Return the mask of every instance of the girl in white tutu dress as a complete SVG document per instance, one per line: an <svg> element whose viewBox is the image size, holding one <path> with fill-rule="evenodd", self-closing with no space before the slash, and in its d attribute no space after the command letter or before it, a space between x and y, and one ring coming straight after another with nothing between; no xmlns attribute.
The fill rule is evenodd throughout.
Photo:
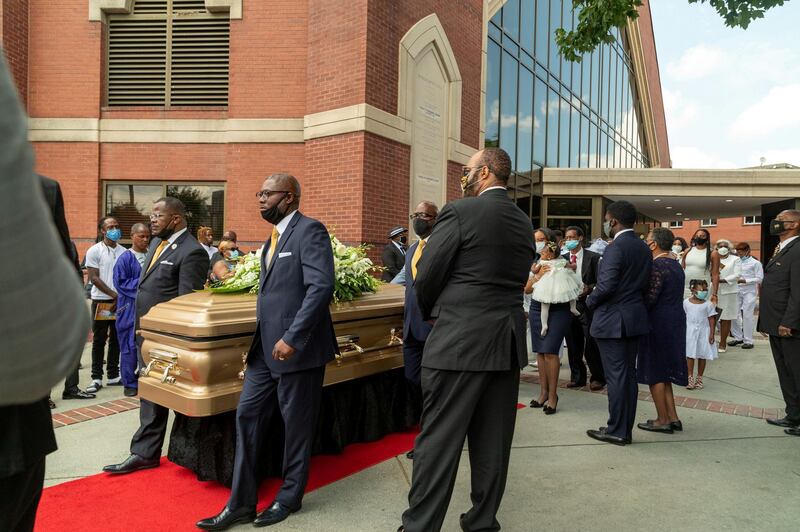
<svg viewBox="0 0 800 532"><path fill-rule="evenodd" d="M571 269L566 267L567 261L558 255L558 248L554 243L548 242L541 253L539 262L535 268L534 273L538 273L542 267L546 266L550 268L533 287L532 298L541 304L541 321L542 325L541 336L546 336L548 329L549 305L569 302L571 313L576 316L580 314L576 307L576 302L583 290L583 285L580 275Z"/></svg>

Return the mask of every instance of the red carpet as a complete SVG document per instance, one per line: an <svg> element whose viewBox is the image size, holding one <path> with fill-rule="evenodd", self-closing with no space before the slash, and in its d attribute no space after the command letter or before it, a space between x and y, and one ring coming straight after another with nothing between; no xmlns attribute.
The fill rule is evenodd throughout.
<svg viewBox="0 0 800 532"><path fill-rule="evenodd" d="M122 476L100 474L61 484L45 489L39 506L35 530L39 532L91 529L113 532L117 531L158 532L198 530L193 525L198 520L212 515L223 507L229 496L230 490L217 483L198 481L194 473L163 458L160 467ZM417 430L391 434L376 442L348 445L340 455L320 455L312 457L307 491L312 491L347 477L412 449ZM263 483L259 492L259 510L271 503L280 483L280 479L269 479Z"/></svg>

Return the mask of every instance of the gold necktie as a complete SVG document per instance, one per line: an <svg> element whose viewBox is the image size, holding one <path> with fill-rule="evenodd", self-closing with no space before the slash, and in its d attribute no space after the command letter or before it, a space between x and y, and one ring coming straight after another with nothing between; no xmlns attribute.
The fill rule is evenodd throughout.
<svg viewBox="0 0 800 532"><path fill-rule="evenodd" d="M780 244L777 244L775 248L772 256L773 258L779 254L781 250Z"/></svg>
<svg viewBox="0 0 800 532"><path fill-rule="evenodd" d="M269 266L276 250L280 234L275 225L272 232L271 239L270 248L268 252L267 260L266 264Z"/></svg>
<svg viewBox="0 0 800 532"><path fill-rule="evenodd" d="M412 258L411 266L412 268L412 279L415 279L417 275L417 265L422 255L423 249L426 244L426 240L420 240L418 245Z"/></svg>
<svg viewBox="0 0 800 532"><path fill-rule="evenodd" d="M161 253L165 247L169 244L169 240L163 240L157 247L149 265L147 271L148 273L152 269Z"/></svg>

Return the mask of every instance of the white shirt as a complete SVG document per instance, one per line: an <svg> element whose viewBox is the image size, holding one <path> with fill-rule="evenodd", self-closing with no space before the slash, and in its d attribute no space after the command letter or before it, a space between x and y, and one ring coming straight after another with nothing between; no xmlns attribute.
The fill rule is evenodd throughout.
<svg viewBox="0 0 800 532"><path fill-rule="evenodd" d="M798 238L798 236L793 236L779 243L780 249L780 251L782 251L786 245L787 245L794 240Z"/></svg>
<svg viewBox="0 0 800 532"><path fill-rule="evenodd" d="M760 261L750 256L745 257L740 257L741 269L741 273L740 278L744 280L746 284L739 284L740 290L755 291L756 286L760 284L763 280L763 266Z"/></svg>
<svg viewBox="0 0 800 532"><path fill-rule="evenodd" d="M280 220L276 226L275 226L279 234L278 243L280 239L285 232L290 222L294 216L297 212L297 210L293 210L292 212L286 215Z"/></svg>
<svg viewBox="0 0 800 532"><path fill-rule="evenodd" d="M146 252L138 252L131 248L130 250L139 263L142 268L144 268L144 263L146 255Z"/></svg>
<svg viewBox="0 0 800 532"><path fill-rule="evenodd" d="M214 254L218 252L218 248L214 246L205 246L207 245L201 243L201 245L207 252L209 256L209 258L212 258Z"/></svg>
<svg viewBox="0 0 800 532"><path fill-rule="evenodd" d="M401 243L396 242L398 241L392 240L391 242L399 249L403 256L405 256L406 252L406 250Z"/></svg>
<svg viewBox="0 0 800 532"><path fill-rule="evenodd" d="M727 283L720 283L719 288L719 294L728 294L738 292L738 286L737 282L741 274L741 260L737 257L730 254L720 260L721 264L723 267L720 273L720 280L724 279Z"/></svg>
<svg viewBox="0 0 800 532"><path fill-rule="evenodd" d="M489 187L485 189L479 193L479 196L486 192L491 191L489 190L494 190L498 189L507 190L507 188L503 186L498 186L500 185L496 186Z"/></svg>
<svg viewBox="0 0 800 532"><path fill-rule="evenodd" d="M616 233L613 238L614 240L622 234L628 232L633 232L633 229L631 228L627 228L629 229L624 229Z"/></svg>
<svg viewBox="0 0 800 532"><path fill-rule="evenodd" d="M127 249L118 244L114 247L110 247L104 242L100 242L90 247L86 254L86 258L85 263L87 268L95 268L99 270L99 277L102 282L112 290L114 290L113 279L113 269L117 260ZM94 284L91 291L91 298L98 300L111 300L112 297L103 292Z"/></svg>
<svg viewBox="0 0 800 532"><path fill-rule="evenodd" d="M574 254L576 257L576 267L577 265L576 273L581 277L582 267L582 263L584 255L582 247L577 250ZM567 253L569 253L570 257L567 262L571 262L571 257L573 254L571 251Z"/></svg>

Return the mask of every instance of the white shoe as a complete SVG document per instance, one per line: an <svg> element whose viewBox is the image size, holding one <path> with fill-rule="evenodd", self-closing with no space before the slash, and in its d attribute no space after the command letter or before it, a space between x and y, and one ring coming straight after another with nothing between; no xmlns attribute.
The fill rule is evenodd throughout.
<svg viewBox="0 0 800 532"><path fill-rule="evenodd" d="M85 390L88 393L97 393L103 386L102 381L100 380L93 380L87 387Z"/></svg>
<svg viewBox="0 0 800 532"><path fill-rule="evenodd" d="M114 379L108 379L106 383L107 386L117 386L122 384L121 380L121 376Z"/></svg>
<svg viewBox="0 0 800 532"><path fill-rule="evenodd" d="M721 348L722 349L718 349L718 353L726 353L727 349Z"/></svg>

